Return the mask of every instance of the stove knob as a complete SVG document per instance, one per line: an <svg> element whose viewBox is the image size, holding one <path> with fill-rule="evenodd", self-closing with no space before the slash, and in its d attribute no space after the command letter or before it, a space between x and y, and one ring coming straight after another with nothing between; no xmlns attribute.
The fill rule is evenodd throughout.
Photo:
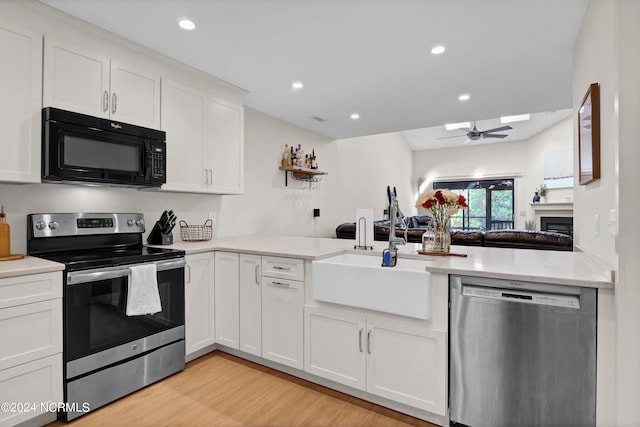
<svg viewBox="0 0 640 427"><path fill-rule="evenodd" d="M47 224L43 221L38 221L35 225L36 229L41 231L42 230L46 228Z"/></svg>
<svg viewBox="0 0 640 427"><path fill-rule="evenodd" d="M139 219L137 220L135 220L135 224L138 226L143 226L144 223L143 220Z"/></svg>
<svg viewBox="0 0 640 427"><path fill-rule="evenodd" d="M49 223L49 227L51 230L55 230L59 225L59 223L55 221L53 221Z"/></svg>
<svg viewBox="0 0 640 427"><path fill-rule="evenodd" d="M133 219L129 219L127 222L128 227L129 226L133 226L134 225L134 221Z"/></svg>

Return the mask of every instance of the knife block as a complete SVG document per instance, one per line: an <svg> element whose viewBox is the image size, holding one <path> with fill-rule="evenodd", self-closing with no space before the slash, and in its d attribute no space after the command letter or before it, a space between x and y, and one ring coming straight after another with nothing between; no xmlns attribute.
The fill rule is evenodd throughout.
<svg viewBox="0 0 640 427"><path fill-rule="evenodd" d="M147 243L155 245L169 245L173 244L173 235L171 232L164 234L159 223L160 222L156 222L154 226L147 239Z"/></svg>

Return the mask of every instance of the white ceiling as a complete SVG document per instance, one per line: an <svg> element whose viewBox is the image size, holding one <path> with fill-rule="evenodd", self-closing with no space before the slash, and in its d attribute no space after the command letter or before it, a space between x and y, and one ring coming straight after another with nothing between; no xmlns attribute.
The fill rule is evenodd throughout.
<svg viewBox="0 0 640 427"><path fill-rule="evenodd" d="M437 140L438 131L429 128L453 122L477 121L479 129L501 126L498 122L485 120L507 115L542 112L538 117L549 119L547 112L571 108L572 48L588 0L40 0L45 3L248 90L245 105L335 139L417 129L404 134L414 149L430 148L444 142L453 145L457 139ZM176 22L182 17L190 17L198 26L192 33L179 29ZM433 56L429 50L439 43L447 47L446 53ZM295 80L303 81L304 88L295 92L290 85ZM457 99L462 92L472 95L469 101L461 102ZM352 112L360 113L360 120L349 119ZM531 133L536 133L549 124L541 124ZM515 135L522 122L513 124Z"/></svg>

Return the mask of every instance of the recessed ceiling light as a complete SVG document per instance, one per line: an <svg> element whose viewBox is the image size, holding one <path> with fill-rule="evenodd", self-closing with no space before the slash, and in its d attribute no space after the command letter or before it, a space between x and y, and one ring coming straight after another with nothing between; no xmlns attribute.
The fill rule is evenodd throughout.
<svg viewBox="0 0 640 427"><path fill-rule="evenodd" d="M352 113L350 116L350 117L352 120L356 120L360 118L360 115L357 113Z"/></svg>
<svg viewBox="0 0 640 427"><path fill-rule="evenodd" d="M446 49L444 46L440 45L432 48L431 51L432 54L437 55L442 54Z"/></svg>
<svg viewBox="0 0 640 427"><path fill-rule="evenodd" d="M466 101L470 99L470 95L468 94L462 94L458 97L459 101Z"/></svg>
<svg viewBox="0 0 640 427"><path fill-rule="evenodd" d="M502 124L514 122L530 120L530 114L521 114L523 115L505 116L501 117L500 120Z"/></svg>
<svg viewBox="0 0 640 427"><path fill-rule="evenodd" d="M294 90L298 90L303 88L304 86L302 82L300 81L295 81L292 83L292 87Z"/></svg>
<svg viewBox="0 0 640 427"><path fill-rule="evenodd" d="M187 30L192 30L196 27L194 22L189 19L185 18L179 20L179 25L182 29Z"/></svg>
<svg viewBox="0 0 640 427"><path fill-rule="evenodd" d="M470 128L470 122L461 122L459 123L444 124L447 131L463 128Z"/></svg>

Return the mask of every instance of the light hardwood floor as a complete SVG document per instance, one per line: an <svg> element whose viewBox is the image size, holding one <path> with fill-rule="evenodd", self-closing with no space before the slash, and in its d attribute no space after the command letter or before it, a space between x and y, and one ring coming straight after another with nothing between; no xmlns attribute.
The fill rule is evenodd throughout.
<svg viewBox="0 0 640 427"><path fill-rule="evenodd" d="M137 427L158 426L271 426L275 427L302 426L346 426L379 427L386 426L413 426L436 427L432 424L408 416L253 363L216 350L187 364L186 369L181 372L68 423L51 423L49 427L68 425L73 427L120 426Z"/></svg>

